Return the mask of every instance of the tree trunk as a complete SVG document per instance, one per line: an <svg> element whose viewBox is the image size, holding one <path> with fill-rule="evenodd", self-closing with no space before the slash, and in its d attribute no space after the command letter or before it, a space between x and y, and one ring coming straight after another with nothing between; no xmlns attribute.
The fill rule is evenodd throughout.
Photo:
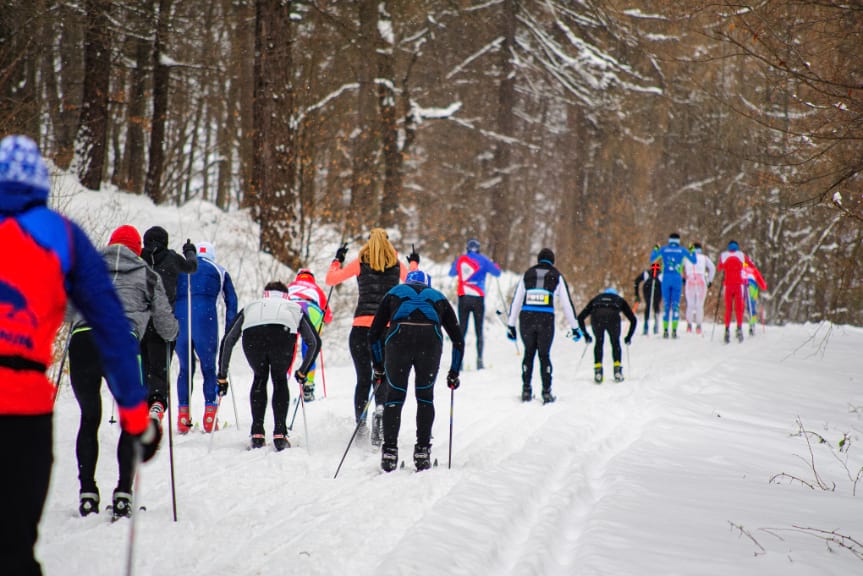
<svg viewBox="0 0 863 576"><path fill-rule="evenodd" d="M170 67L164 64L162 60L165 51L171 18L172 0L160 0L156 22L156 32L153 53L153 107L152 126L149 150L149 161L144 190L146 195L158 204L164 201L164 195L162 187L162 177L164 169L164 144L168 107L170 83Z"/></svg>
<svg viewBox="0 0 863 576"><path fill-rule="evenodd" d="M139 27L140 34L133 40L135 65L130 74L130 84L128 114L127 121L128 131L124 154L127 168L125 173L126 179L125 186L127 190L140 194L144 188L145 148L146 143L145 134L147 93L146 92L146 83L152 55L149 43L146 39L152 29L153 5L152 0L145 0L140 3L143 15Z"/></svg>

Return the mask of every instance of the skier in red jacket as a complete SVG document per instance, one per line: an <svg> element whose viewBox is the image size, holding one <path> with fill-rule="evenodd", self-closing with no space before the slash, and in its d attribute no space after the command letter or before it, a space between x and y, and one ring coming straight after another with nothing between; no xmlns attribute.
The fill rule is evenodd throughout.
<svg viewBox="0 0 863 576"><path fill-rule="evenodd" d="M733 240L729 242L727 250L721 253L716 273L724 272L723 286L725 293L725 313L724 317L725 331L724 339L726 343L730 342L730 327L731 313L733 308L737 325L736 336L739 341L743 342L743 334L742 327L745 297L745 291L747 280L744 274L744 266L754 267L753 263L745 253L741 251L737 242Z"/></svg>

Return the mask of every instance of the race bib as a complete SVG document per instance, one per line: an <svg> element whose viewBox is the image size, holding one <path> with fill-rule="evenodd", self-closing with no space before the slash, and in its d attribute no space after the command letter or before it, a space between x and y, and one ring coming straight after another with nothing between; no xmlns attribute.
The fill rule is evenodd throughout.
<svg viewBox="0 0 863 576"><path fill-rule="evenodd" d="M525 301L525 305L542 306L548 306L551 302L551 295L548 291L541 289L530 289L526 291Z"/></svg>

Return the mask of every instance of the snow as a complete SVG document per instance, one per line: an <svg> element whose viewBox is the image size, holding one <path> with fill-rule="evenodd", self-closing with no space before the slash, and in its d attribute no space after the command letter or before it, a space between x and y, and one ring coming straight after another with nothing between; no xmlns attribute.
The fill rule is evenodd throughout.
<svg viewBox="0 0 863 576"><path fill-rule="evenodd" d="M324 330L323 370L319 365L317 399L297 415L289 451L248 450L250 371L239 348L233 352L232 390L220 408L223 429L211 437L198 431L172 439L178 521L172 518L170 452L167 436L156 459L141 468L136 489L137 504L145 506L134 524L134 574L331 574L648 575L848 575L863 569L863 517L856 473L862 466L863 391L858 353L863 347L863 328L817 325L759 326L755 337L725 345L719 328L707 324L704 336L683 333L677 341L638 334L623 356L626 382L592 383L592 348L564 339L561 327L552 349L556 403L520 402L520 357L494 312L517 276L508 273L491 284L487 302L485 370L476 371L474 330L469 331L462 387L451 395L439 377L432 454L439 466L417 475L412 469L415 404L410 394L403 415L399 446L407 467L387 475L379 472L379 455L364 438L350 448L337 479L333 477L353 430L352 399L355 379L346 340L356 296L352 284L332 292L336 321ZM78 215L102 242L114 226L129 222L141 230L158 223L170 231L172 248L178 249L186 237L211 240L240 292L241 306L249 302L272 275L286 280L291 272L256 252L255 227L244 212L225 214L205 203L158 208L144 198L114 192L70 192L61 178L54 185L64 211ZM78 517L75 447L79 410L65 378L55 412L55 465L36 552L46 574L124 574L133 521L109 522L110 513ZM97 475L104 507L118 478L115 451L120 428L109 422L112 400L104 386L101 455ZM337 243L322 239L311 267L321 278ZM445 264L425 264L440 289L453 294ZM807 430L822 436L829 444L812 443L811 455L797 421ZM193 396L193 417L200 419L203 407L199 381ZM818 529L857 540L829 545ZM816 474L833 490L810 489ZM841 453L836 446L845 433L850 437ZM611 375L610 351L606 348L605 371ZM445 348L442 372L448 368L449 346ZM586 303L586 295L574 295L577 307ZM540 392L537 367L533 390Z"/></svg>

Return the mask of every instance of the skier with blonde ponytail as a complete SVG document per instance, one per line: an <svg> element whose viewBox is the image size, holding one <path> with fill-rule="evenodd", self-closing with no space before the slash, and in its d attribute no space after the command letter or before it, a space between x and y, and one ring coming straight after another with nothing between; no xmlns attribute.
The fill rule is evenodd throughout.
<svg viewBox="0 0 863 576"><path fill-rule="evenodd" d="M345 265L346 245L339 247L325 278L326 286L334 286L356 276L359 290L357 306L354 313L353 326L349 336L349 346L357 377L354 400L356 421L359 425L362 433L366 427L366 414L364 410L367 405L372 385L372 358L368 342L369 330L380 303L389 290L404 280L409 270L417 270L420 258L414 250L408 257L409 266L398 260L398 256L384 229L375 227L370 232L368 241L360 250L357 258ZM382 423L386 388L380 385L375 392L375 410L371 435L371 443L377 447L383 443Z"/></svg>

